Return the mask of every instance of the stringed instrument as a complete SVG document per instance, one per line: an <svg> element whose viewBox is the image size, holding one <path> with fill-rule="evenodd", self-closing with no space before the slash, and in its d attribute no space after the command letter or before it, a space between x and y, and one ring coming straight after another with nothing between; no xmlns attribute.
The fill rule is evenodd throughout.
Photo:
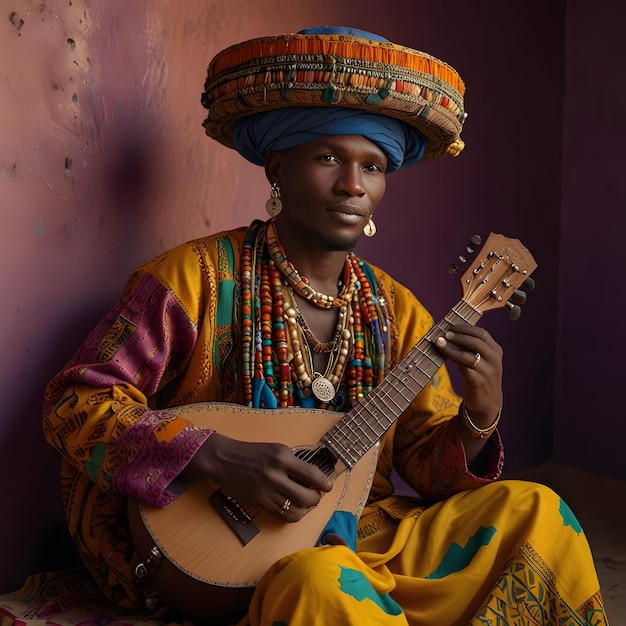
<svg viewBox="0 0 626 626"><path fill-rule="evenodd" d="M137 547L147 554L155 544L164 556L157 572L172 601L189 613L217 618L244 614L255 586L272 564L287 554L314 546L327 523L336 511L347 511L359 516L367 500L376 468L379 444L382 437L443 365L444 360L433 344L452 324L463 323L476 324L485 311L507 306L516 318L514 296L536 267L533 257L519 241L492 233L472 264L462 276L463 296L445 317L431 329L377 387L347 413L302 408L258 409L223 403L198 403L170 409L193 422L235 439L254 442L271 441L288 445L297 456L318 466L334 482L332 491L323 495L319 504L297 523L288 523L264 511L248 510L224 493L210 480L198 481L165 508L156 508L133 500L128 508Z"/></svg>

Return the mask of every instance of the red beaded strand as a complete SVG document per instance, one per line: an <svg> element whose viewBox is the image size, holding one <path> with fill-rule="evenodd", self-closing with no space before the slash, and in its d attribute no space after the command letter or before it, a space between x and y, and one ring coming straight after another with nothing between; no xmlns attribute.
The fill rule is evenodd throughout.
<svg viewBox="0 0 626 626"><path fill-rule="evenodd" d="M279 389L273 389L281 407L290 406L293 402L291 380L292 376L289 361L288 341L284 316L284 306L281 274L271 260L266 265L268 269L268 273L273 301L271 330L273 335L273 346L279 370Z"/></svg>
<svg viewBox="0 0 626 626"><path fill-rule="evenodd" d="M242 369L241 378L242 376L243 399L246 406L252 406L252 380L253 364L251 358L254 352L254 344L253 339L254 331L252 317L252 304L253 300L252 289L252 248L245 244L242 251L242 277L241 281L242 287Z"/></svg>

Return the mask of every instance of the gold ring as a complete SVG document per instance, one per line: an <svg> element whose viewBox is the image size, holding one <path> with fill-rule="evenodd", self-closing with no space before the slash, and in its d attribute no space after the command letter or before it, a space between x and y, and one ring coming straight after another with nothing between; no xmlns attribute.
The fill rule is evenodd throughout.
<svg viewBox="0 0 626 626"><path fill-rule="evenodd" d="M472 364L470 366L471 369L475 369L479 363L481 359L481 355L480 352L476 352L474 356L474 360Z"/></svg>
<svg viewBox="0 0 626 626"><path fill-rule="evenodd" d="M286 498L281 507L278 513L279 516L283 516L290 508L291 504L291 500L288 498Z"/></svg>

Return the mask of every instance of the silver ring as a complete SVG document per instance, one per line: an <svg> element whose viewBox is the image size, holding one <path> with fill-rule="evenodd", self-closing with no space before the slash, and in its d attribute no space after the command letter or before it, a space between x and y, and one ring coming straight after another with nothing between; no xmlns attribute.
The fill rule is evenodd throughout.
<svg viewBox="0 0 626 626"><path fill-rule="evenodd" d="M281 507L278 513L279 516L283 516L290 508L291 504L291 500L288 498L286 498Z"/></svg>
<svg viewBox="0 0 626 626"><path fill-rule="evenodd" d="M480 362L481 358L481 356L480 352L476 352L474 356L474 360L472 364L470 366L471 369L475 369Z"/></svg>

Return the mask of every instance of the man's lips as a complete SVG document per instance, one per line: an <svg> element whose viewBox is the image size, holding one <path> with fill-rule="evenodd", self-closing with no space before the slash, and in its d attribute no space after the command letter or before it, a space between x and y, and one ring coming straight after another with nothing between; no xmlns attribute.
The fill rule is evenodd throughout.
<svg viewBox="0 0 626 626"><path fill-rule="evenodd" d="M336 205L330 206L328 210L333 213L337 214L337 217L348 216L355 218L365 218L368 214L367 210L362 207L358 205L346 204L342 204L340 205Z"/></svg>

